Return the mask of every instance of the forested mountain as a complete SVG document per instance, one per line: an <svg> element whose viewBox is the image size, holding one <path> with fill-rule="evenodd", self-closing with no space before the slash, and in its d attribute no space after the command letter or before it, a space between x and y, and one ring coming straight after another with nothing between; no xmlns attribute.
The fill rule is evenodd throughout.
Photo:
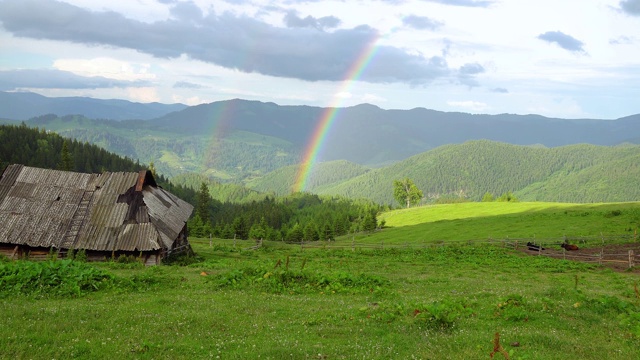
<svg viewBox="0 0 640 360"><path fill-rule="evenodd" d="M213 182L203 175L184 175L177 179L181 183L171 182L158 173L155 178L162 187L202 210L203 217L195 216L190 222L190 231L196 236L207 236L211 234L220 237L245 239L252 238L263 238L292 241L330 239L351 231L371 231L377 227L376 215L381 207L370 201L358 201L336 197L321 197L317 195L300 193L278 198L257 192L235 184L222 184ZM23 125L0 125L0 175L7 165L14 164L91 173L109 171L138 171L147 168L129 159L111 153L95 145L62 138L57 134L38 129L29 128ZM204 187L207 191L202 195L193 190Z"/></svg>
<svg viewBox="0 0 640 360"><path fill-rule="evenodd" d="M132 120L122 121L92 120L83 116L42 116L26 121L27 125L45 128L76 139L97 144L113 152L148 163L153 161L160 172L168 176L193 172L205 175L220 182L248 183L274 170L299 163L319 122L327 112L326 108L303 106L280 106L275 104L235 99L190 107L150 120ZM625 142L639 143L640 115L613 120L584 119L580 120L555 119L534 115L478 115L442 112L418 108L410 110L384 110L372 105L363 104L338 110L330 128L324 137L316 161L321 162L344 160L370 167L385 166L446 144L459 144L471 140L485 139L514 144L525 145L539 144L548 147L554 147L582 143L611 146Z"/></svg>
<svg viewBox="0 0 640 360"><path fill-rule="evenodd" d="M309 192L322 193L324 189L330 188L350 179L366 173L371 170L364 166L360 165L344 160L338 160L334 161L317 163L314 167L304 190ZM281 196L291 193L299 170L299 165L293 165L291 166L283 167L254 180L247 182L247 187L266 193L271 192Z"/></svg>
<svg viewBox="0 0 640 360"><path fill-rule="evenodd" d="M520 146L483 140L454 145L446 145L423 153L386 167L369 171L351 179L329 186L317 187L314 191L321 194L331 194L354 198L365 197L382 203L399 205L393 199L392 181L407 177L413 180L425 196L424 201L431 201L443 196L464 198L477 201L487 192L498 196L511 190L520 200L575 202L636 201L640 199L640 145L625 144L611 147L582 144L551 148L539 146ZM291 174L283 173L281 178L276 177L279 170L262 178L270 182L253 183L255 187L265 191L270 189L277 192L281 184L288 182Z"/></svg>
<svg viewBox="0 0 640 360"><path fill-rule="evenodd" d="M111 153L96 145L78 141L66 139L55 133L48 133L41 129L34 129L22 124L20 125L0 125L0 175L9 164L20 164L35 167L66 170L89 173L97 173L106 171L117 172L135 172L148 168L128 158ZM159 173L156 177L157 182L164 188L188 202L195 204L195 191L190 188L179 185L174 185ZM68 156L66 165L64 157L65 151Z"/></svg>
<svg viewBox="0 0 640 360"><path fill-rule="evenodd" d="M231 183L222 183L212 180L208 177L202 174L190 173L185 173L171 178L172 183L195 189L198 189L203 183L207 185L211 198L220 202L239 203L246 203L254 201L261 201L270 196L273 198L275 194L274 192L260 192L255 189L251 189L242 185ZM285 195L290 192L286 192Z"/></svg>
<svg viewBox="0 0 640 360"><path fill-rule="evenodd" d="M170 127L150 121L132 121L95 120L75 115L59 117L55 115L45 115L30 119L25 123L30 126L42 128L56 132L63 136L96 144L112 152L148 163L153 162L159 171L167 176L173 176L184 173L193 172L204 174L220 181L240 181L254 177L297 162L299 154L296 146L282 139L240 130L226 131L220 129L217 133L210 129L206 131L199 129L184 132L180 123Z"/></svg>
<svg viewBox="0 0 640 360"><path fill-rule="evenodd" d="M46 114L71 115L80 114L90 118L119 120L132 119L151 119L162 116L170 112L182 110L187 106L180 104L138 103L122 100L105 100L82 97L59 97L53 98L27 92L0 92L0 118L4 118L16 120L25 120Z"/></svg>

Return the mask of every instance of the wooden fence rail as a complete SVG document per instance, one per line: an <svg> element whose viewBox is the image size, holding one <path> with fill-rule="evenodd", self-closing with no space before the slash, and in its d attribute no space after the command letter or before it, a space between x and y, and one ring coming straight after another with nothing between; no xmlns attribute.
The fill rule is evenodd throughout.
<svg viewBox="0 0 640 360"><path fill-rule="evenodd" d="M458 240L435 240L418 242L390 243L381 242L377 243L365 241L356 241L355 237L350 241L342 241L288 242L288 245L299 246L302 252L309 249L361 250L406 249L422 249L449 246L467 246L490 245L512 248L516 250L523 250L527 247L527 243L533 243L541 247L537 253L530 251L534 255L593 263L626 263L630 268L640 261L640 245L636 234L608 235L601 235L592 236L566 236L551 238L512 238L508 237L501 239L488 238L484 239ZM605 253L604 247L612 244L619 244L638 245L637 249L627 250L629 252ZM588 253L576 253L567 251L559 246L564 243L578 244L581 248L588 248L595 252L600 246L600 252ZM246 250L256 250L263 246L263 240L256 240L253 246L243 248ZM236 246L237 239L232 239L234 248ZM542 247L547 248L543 252ZM237 242L244 242L242 239Z"/></svg>

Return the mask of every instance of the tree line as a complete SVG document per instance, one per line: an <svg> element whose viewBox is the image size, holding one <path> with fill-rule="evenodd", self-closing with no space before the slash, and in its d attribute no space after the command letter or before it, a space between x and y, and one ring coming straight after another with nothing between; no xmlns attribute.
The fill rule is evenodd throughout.
<svg viewBox="0 0 640 360"><path fill-rule="evenodd" d="M377 215L383 208L375 203L364 200L357 201L339 197L322 197L314 194L297 192L283 197L268 196L261 200L242 203L220 202L211 198L207 184L203 181L197 195L195 214L189 223L190 235L198 237L212 237L230 239L262 239L276 241L298 242L305 241L330 241L339 236L354 232L373 231L380 226L377 220Z"/></svg>

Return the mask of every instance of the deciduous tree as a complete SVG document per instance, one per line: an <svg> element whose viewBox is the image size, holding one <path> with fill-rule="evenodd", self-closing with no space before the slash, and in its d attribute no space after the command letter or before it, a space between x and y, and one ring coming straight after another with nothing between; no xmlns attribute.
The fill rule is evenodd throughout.
<svg viewBox="0 0 640 360"><path fill-rule="evenodd" d="M406 204L407 208L418 203L423 196L422 191L418 189L412 180L408 178L401 180L394 180L393 184L394 192L394 198L401 204Z"/></svg>

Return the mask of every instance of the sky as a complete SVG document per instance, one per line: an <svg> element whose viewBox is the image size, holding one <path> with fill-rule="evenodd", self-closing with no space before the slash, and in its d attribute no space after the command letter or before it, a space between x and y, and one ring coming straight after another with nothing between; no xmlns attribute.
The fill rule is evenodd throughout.
<svg viewBox="0 0 640 360"><path fill-rule="evenodd" d="M490 114L540 114L548 117L614 119L640 113L640 0L305 0L110 0L0 0L0 91L29 91L52 97L75 96L148 102L198 104L238 98L279 104L344 107L368 102L384 109L410 109L418 107L444 111Z"/></svg>

